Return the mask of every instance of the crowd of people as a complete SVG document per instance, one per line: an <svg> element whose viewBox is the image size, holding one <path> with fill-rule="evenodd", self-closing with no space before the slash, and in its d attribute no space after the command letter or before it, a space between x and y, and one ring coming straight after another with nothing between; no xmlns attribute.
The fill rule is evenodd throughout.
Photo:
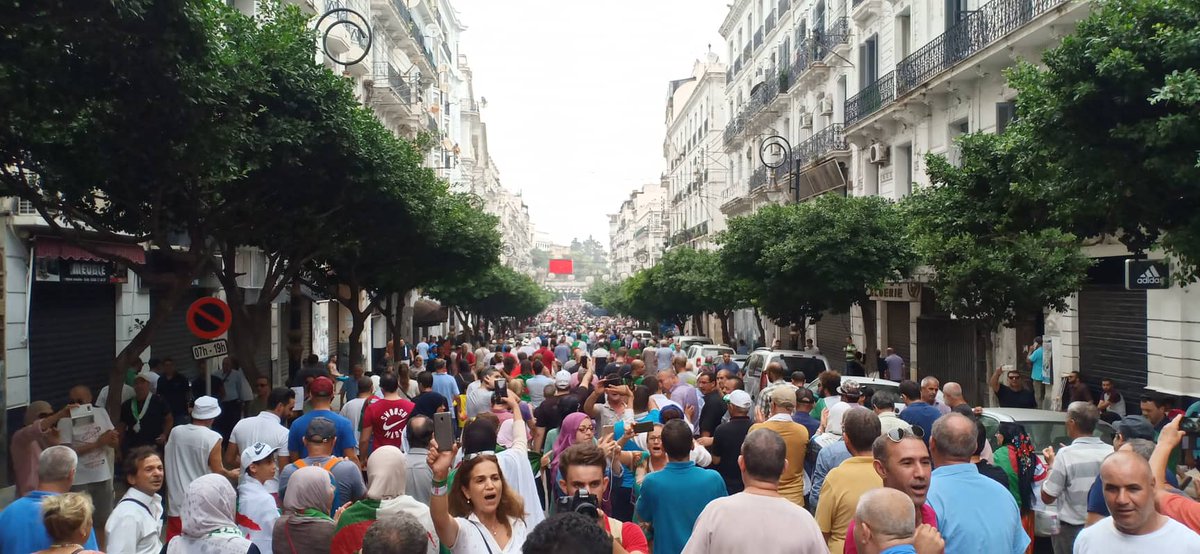
<svg viewBox="0 0 1200 554"><path fill-rule="evenodd" d="M44 401L32 402L11 448L19 498L0 513L0 554L160 553L622 553L1031 553L1040 517L1048 514L1053 552L1200 552L1200 507L1179 480L1181 423L1149 397L1140 416L1106 418L1106 407L1081 399L1070 402L1063 416L1071 443L1038 451L1021 423L1005 423L989 433L957 383L901 380L898 393L873 389L831 370L820 374L813 393L803 373L774 362L765 367L767 386L752 397L740 367L729 359L690 361L671 337L636 337L620 322L558 307L538 330L519 339L492 342L430 339L389 345L386 367L370 372L312 360L284 387L258 377L253 386L231 358L210 382L188 382L166 358L135 369L117 422L95 404L88 387L71 388L69 404L57 410ZM1093 436L1101 419L1112 420L1117 435L1111 446ZM1000 399L1025 402L1019 379L1013 379Z"/></svg>

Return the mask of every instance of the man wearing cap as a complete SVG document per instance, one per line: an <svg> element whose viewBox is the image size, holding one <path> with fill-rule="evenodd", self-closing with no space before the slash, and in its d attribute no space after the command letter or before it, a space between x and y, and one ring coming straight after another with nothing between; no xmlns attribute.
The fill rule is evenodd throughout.
<svg viewBox="0 0 1200 554"><path fill-rule="evenodd" d="M310 419L305 425L302 438L307 456L285 466L279 477L279 497L283 498L291 475L298 469L308 466L321 467L332 474L335 482L335 492L331 511L345 503L362 498L365 493L365 486L359 464L355 461L333 456L336 438L339 432L334 421L323 416ZM299 420L291 426L293 432L297 430Z"/></svg>
<svg viewBox="0 0 1200 554"><path fill-rule="evenodd" d="M226 463L231 466L237 465L240 455L247 447L261 442L275 447L275 452L278 456L278 468L282 469L290 460L288 447L289 431L282 423L287 420L293 410L295 402L295 392L290 388L278 387L270 391L267 401L268 408L254 416L243 419L237 423L232 432L226 452ZM269 478L269 492L276 492L276 484L273 475Z"/></svg>
<svg viewBox="0 0 1200 554"><path fill-rule="evenodd" d="M753 423L749 415L753 405L753 401L749 394L742 390L734 390L725 397L730 421L718 425L712 436L698 439L699 444L708 448L712 456L711 467L715 467L725 481L727 490L731 495L741 492L744 488L741 471L738 462L742 445Z"/></svg>
<svg viewBox="0 0 1200 554"><path fill-rule="evenodd" d="M1120 451L1122 447L1134 441L1148 441L1152 453L1155 436L1155 429L1143 416L1131 415L1116 423L1113 441L1113 452ZM1102 519L1111 515L1104 498L1102 478L1098 475L1092 485L1087 498L1087 518L1084 526L1089 526ZM1168 471L1164 477L1167 484L1174 487L1178 487L1178 481L1174 471Z"/></svg>
<svg viewBox="0 0 1200 554"><path fill-rule="evenodd" d="M766 421L754 425L750 428L751 432L760 428L771 429L782 437L786 445L787 466L780 478L778 490L779 494L801 507L805 507L804 480L804 462L810 437L807 428L793 421L792 416L795 410L796 402L795 391L789 385L774 388L769 399L771 410Z"/></svg>
<svg viewBox="0 0 1200 554"><path fill-rule="evenodd" d="M149 446L160 448L164 445L174 422L170 409L163 397L152 393L152 382L147 371L136 375L133 385L136 396L122 405L120 417L124 433L124 452L140 446Z"/></svg>
<svg viewBox="0 0 1200 554"><path fill-rule="evenodd" d="M331 410L334 387L332 380L326 377L316 377L309 386L311 408L293 422L289 430L288 447L291 459L298 460L309 456L303 439L309 424L314 418L326 418L336 426L336 442L331 452L338 452L356 464L359 464L356 449L358 445L357 437L350 420Z"/></svg>
<svg viewBox="0 0 1200 554"><path fill-rule="evenodd" d="M853 379L844 379L836 390L840 397L840 401L829 406L826 411L828 414L825 428L818 431L825 430L838 435L842 435L842 421L846 413L853 409L863 409L858 400L862 397L859 383Z"/></svg>
<svg viewBox="0 0 1200 554"><path fill-rule="evenodd" d="M802 425L809 431L811 437L816 436L818 429L820 426L820 421L812 417L810 413L815 405L815 395L811 390L805 387L800 387L796 389L796 409L792 417L793 421Z"/></svg>
<svg viewBox="0 0 1200 554"><path fill-rule="evenodd" d="M545 434L548 430L557 428L561 422L561 417L558 412L558 405L562 398L570 393L570 387L571 375L565 370L560 370L555 376L555 391L553 395L545 397L542 403L533 413L536 424L534 435L535 447L537 451L542 451Z"/></svg>
<svg viewBox="0 0 1200 554"><path fill-rule="evenodd" d="M191 414L191 423L175 426L171 431L165 447L165 471L168 494L167 511L167 541L182 532L181 514L188 485L193 481L209 473L215 473L235 481L241 473L240 469L227 470L222 463L221 449L222 437L210 428L221 412L217 399L210 396L201 396L195 400Z"/></svg>
<svg viewBox="0 0 1200 554"><path fill-rule="evenodd" d="M244 476L238 485L237 521L241 530L262 553L272 552L272 533L275 521L280 515L275 498L267 488L268 483L275 483L277 446L257 441L240 453L240 466Z"/></svg>

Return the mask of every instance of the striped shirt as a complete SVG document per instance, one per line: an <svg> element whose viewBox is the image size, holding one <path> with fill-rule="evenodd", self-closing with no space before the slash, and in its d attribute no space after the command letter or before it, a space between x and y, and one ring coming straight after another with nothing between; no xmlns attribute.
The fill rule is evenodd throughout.
<svg viewBox="0 0 1200 554"><path fill-rule="evenodd" d="M1042 492L1055 497L1060 521L1075 525L1085 524L1087 512L1087 497L1092 484L1099 474L1101 464L1106 457L1113 452L1112 446L1095 437L1080 437L1073 440L1071 444L1062 448L1056 455L1049 475L1042 487Z"/></svg>

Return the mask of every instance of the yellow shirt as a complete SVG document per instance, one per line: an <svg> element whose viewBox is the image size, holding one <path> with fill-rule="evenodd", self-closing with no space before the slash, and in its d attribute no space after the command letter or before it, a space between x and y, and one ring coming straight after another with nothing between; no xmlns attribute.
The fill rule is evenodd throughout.
<svg viewBox="0 0 1200 554"><path fill-rule="evenodd" d="M801 507L805 507L804 473L804 462L810 437L807 428L800 424L789 421L768 421L754 425L750 428L750 432L760 428L765 428L777 432L785 442L787 465L779 481L778 492L781 496Z"/></svg>
<svg viewBox="0 0 1200 554"><path fill-rule="evenodd" d="M854 517L859 499L867 490L882 487L882 480L874 469L872 456L856 456L843 461L840 465L829 472L821 490L816 513L816 519L819 527L823 533L829 534L828 545L831 554L843 554L848 525Z"/></svg>

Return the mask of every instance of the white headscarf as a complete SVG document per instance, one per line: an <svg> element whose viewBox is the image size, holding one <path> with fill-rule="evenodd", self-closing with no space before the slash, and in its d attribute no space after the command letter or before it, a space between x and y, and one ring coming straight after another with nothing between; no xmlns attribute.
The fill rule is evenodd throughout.
<svg viewBox="0 0 1200 554"><path fill-rule="evenodd" d="M250 541L244 537L234 521L237 497L234 489L225 477L214 474L207 474L193 481L188 487L184 504L181 514L183 534L172 539L167 548L167 554L245 554L251 545Z"/></svg>

